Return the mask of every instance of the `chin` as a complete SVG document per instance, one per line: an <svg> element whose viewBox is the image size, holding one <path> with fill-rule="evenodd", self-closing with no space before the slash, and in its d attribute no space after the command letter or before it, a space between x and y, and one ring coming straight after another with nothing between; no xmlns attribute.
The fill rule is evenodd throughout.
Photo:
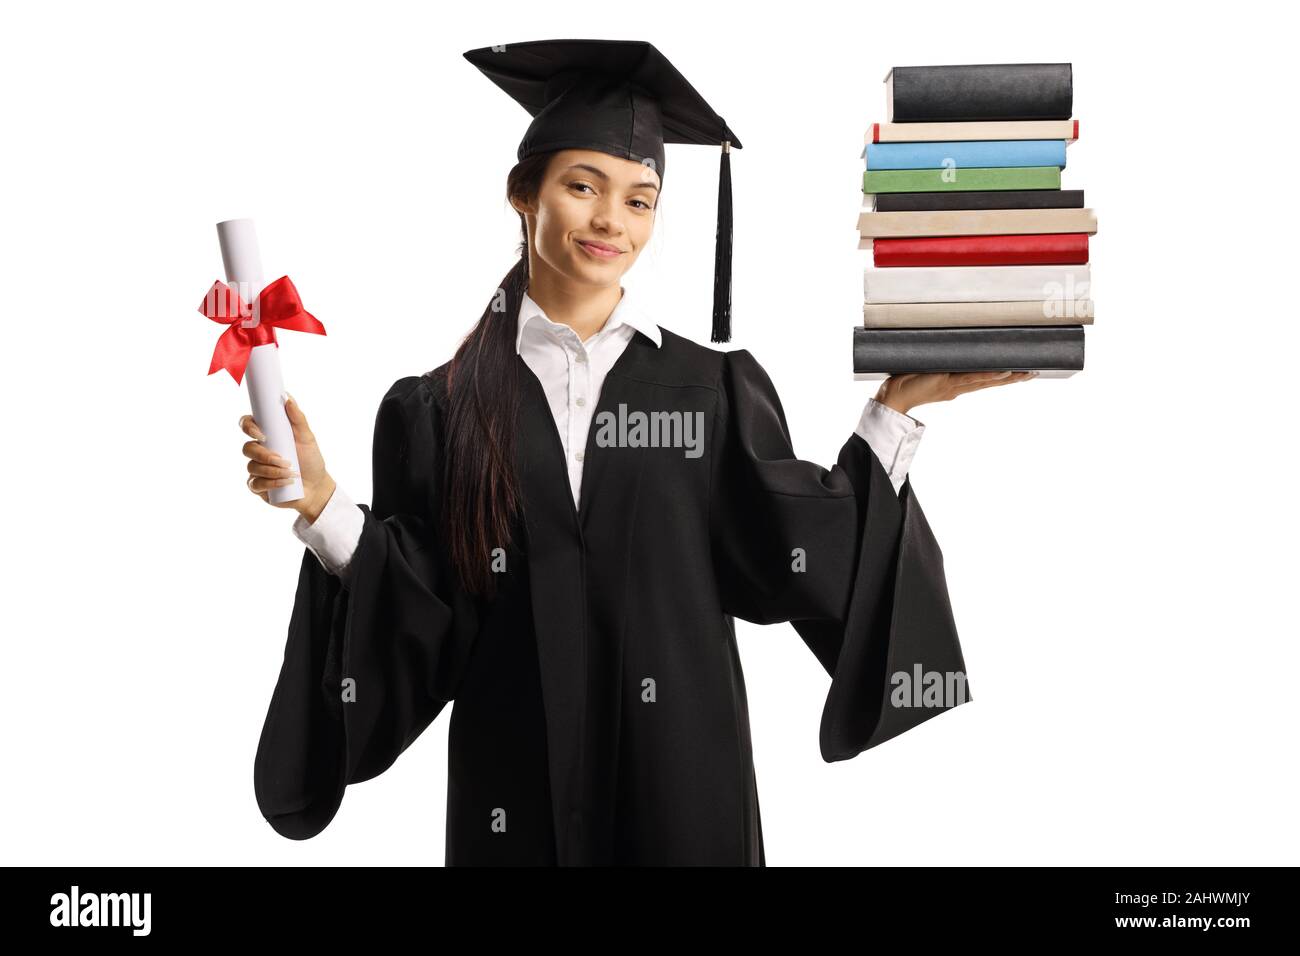
<svg viewBox="0 0 1300 956"><path fill-rule="evenodd" d="M594 284L605 285L619 278L622 274L622 263L602 263L589 259L586 253L579 248L575 248L574 274L573 278Z"/></svg>

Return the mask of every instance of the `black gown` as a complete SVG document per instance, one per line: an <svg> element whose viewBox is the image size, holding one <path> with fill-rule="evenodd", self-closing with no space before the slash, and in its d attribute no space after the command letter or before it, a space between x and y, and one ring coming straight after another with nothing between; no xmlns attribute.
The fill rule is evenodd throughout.
<svg viewBox="0 0 1300 956"><path fill-rule="evenodd" d="M255 794L262 815L285 838L310 839L333 819L347 785L381 775L451 701L445 850L447 865L765 864L745 688L732 619L792 625L832 678L820 723L820 751L827 762L851 758L970 698L970 694L929 695L927 707L892 685L923 672L961 681L965 671L938 546L908 480L898 493L864 439L852 432L832 469L795 458L781 402L767 374L746 349L720 353L663 329L661 348L637 331L605 379L588 434L579 508L574 508L561 441L541 384L520 356L522 397L516 452L525 506L493 600L476 599L459 587L439 530L447 367L396 381L379 405L373 443L373 501L344 583L305 549L283 660L255 759ZM625 411L702 413L702 453L693 458L681 447L631 447L600 438L602 412L618 413Z"/></svg>

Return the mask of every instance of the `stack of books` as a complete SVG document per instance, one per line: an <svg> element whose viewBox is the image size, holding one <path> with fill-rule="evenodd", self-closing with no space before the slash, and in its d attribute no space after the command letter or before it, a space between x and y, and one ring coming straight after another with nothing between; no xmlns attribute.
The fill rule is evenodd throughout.
<svg viewBox="0 0 1300 956"><path fill-rule="evenodd" d="M855 377L873 379L899 373L1034 370L1044 377L1068 377L1084 367L1084 326L1094 323L1088 239L1098 230L1095 211L1084 207L1084 190L1060 188L1067 146L1078 139L1079 123L1072 116L1073 92L1071 63L894 67L886 77L887 122L873 123L866 137L862 208L859 217L860 247L871 251L872 261L865 269L864 321L854 332Z"/></svg>

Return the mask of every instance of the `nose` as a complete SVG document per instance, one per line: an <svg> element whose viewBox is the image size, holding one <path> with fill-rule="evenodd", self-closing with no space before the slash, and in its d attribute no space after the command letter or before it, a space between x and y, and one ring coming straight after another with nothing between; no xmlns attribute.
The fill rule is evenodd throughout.
<svg viewBox="0 0 1300 956"><path fill-rule="evenodd" d="M592 228L616 237L624 232L621 213L622 207L609 196L605 195L592 211Z"/></svg>

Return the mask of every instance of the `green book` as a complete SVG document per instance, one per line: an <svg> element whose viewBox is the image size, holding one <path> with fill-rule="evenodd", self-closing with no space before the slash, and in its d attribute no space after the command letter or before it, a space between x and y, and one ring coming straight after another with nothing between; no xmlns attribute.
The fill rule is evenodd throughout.
<svg viewBox="0 0 1300 956"><path fill-rule="evenodd" d="M1061 169L1055 166L1037 167L1002 167L931 169L869 170L864 172L863 191L868 193L1007 190L1055 189L1061 188Z"/></svg>

